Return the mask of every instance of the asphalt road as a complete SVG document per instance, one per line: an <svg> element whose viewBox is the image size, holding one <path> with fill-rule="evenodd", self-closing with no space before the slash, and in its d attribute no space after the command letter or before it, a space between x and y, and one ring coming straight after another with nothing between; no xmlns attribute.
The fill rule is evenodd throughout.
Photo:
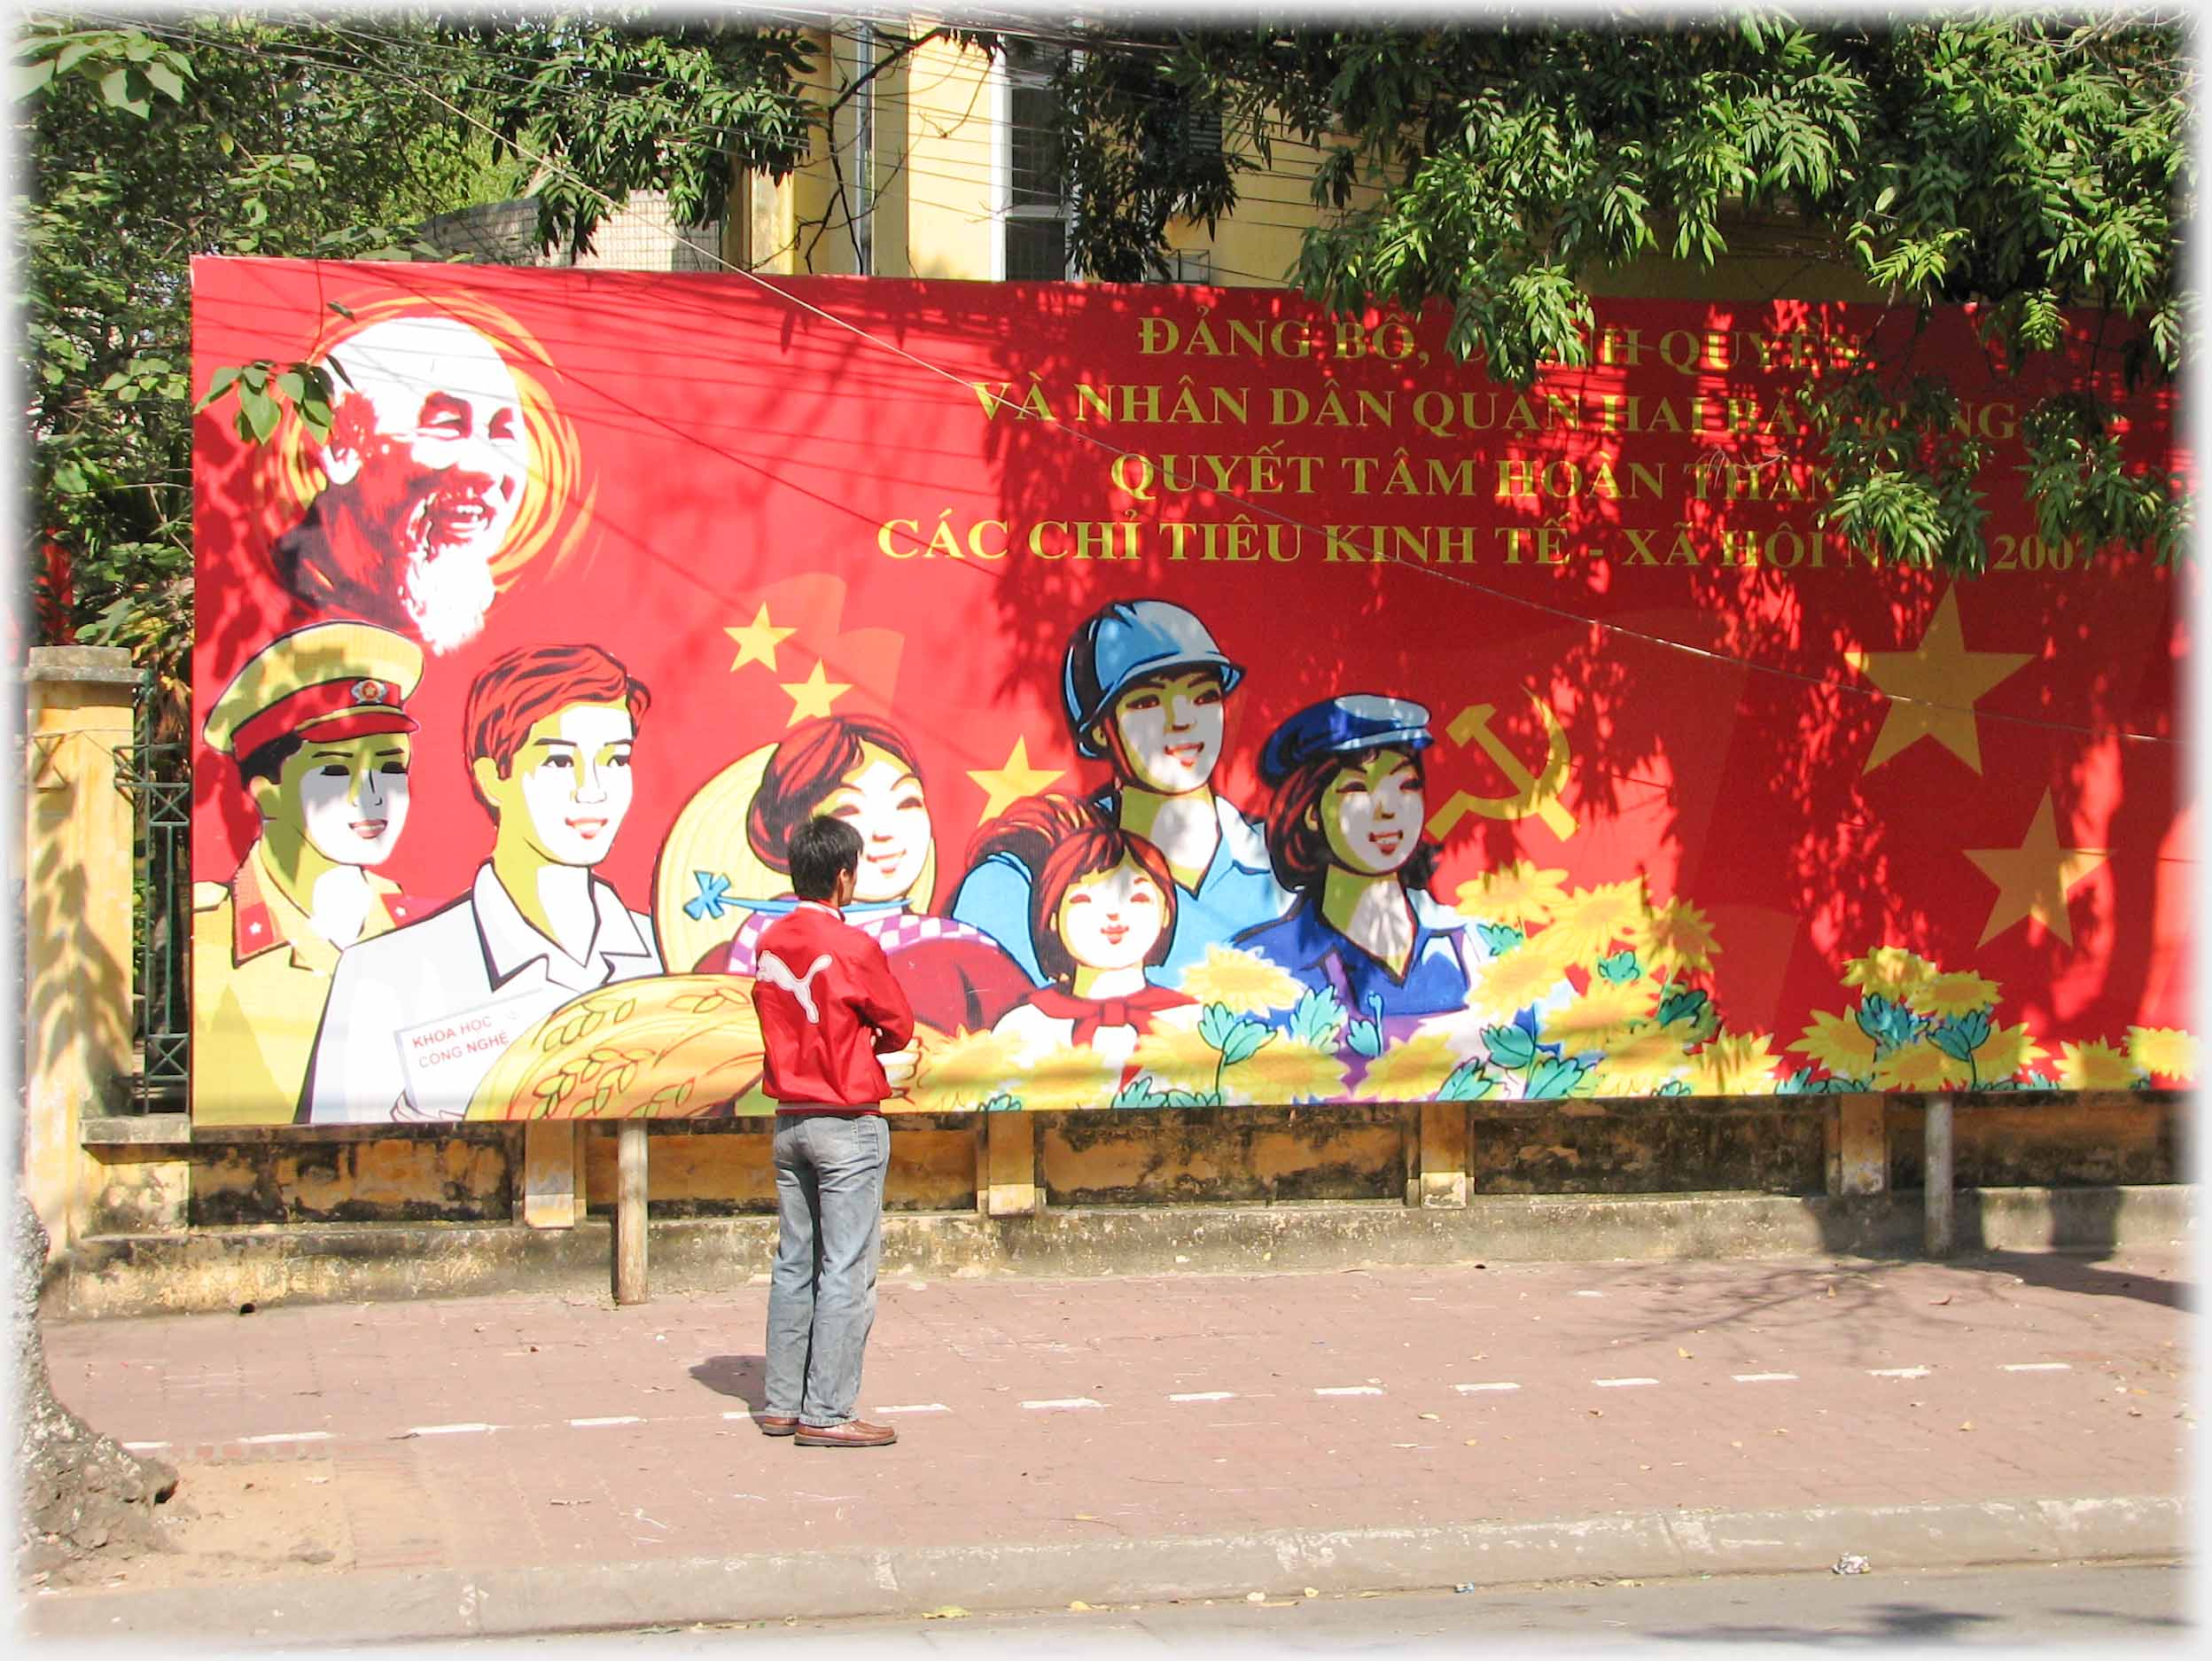
<svg viewBox="0 0 2212 1661"><path fill-rule="evenodd" d="M1471 1644L1506 1645L1509 1654L1723 1644L1734 1655L1766 1647L2093 1646L2099 1651L2193 1645L2196 1602L2188 1570L2171 1564L2037 1567L1940 1573L1873 1568L1866 1574L1712 1579L1686 1582L1569 1583L1479 1592L1319 1597L1259 1603L1222 1602L904 1620L778 1622L496 1642L553 1657L640 1650L656 1657L732 1651L827 1657L835 1654L1021 1656L1140 1655L1198 1644L1250 1653L1466 1652Z"/></svg>

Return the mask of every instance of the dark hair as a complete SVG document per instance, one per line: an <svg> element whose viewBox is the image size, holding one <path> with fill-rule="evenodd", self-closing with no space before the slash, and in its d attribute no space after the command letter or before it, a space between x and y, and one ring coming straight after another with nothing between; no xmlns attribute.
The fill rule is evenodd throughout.
<svg viewBox="0 0 2212 1661"><path fill-rule="evenodd" d="M879 747L919 778L920 773L906 741L893 729L870 720L827 716L809 721L782 738L769 760L748 811L745 833L752 852L771 869L789 871L787 846L798 829L861 762L863 743Z"/></svg>
<svg viewBox="0 0 2212 1661"><path fill-rule="evenodd" d="M856 872L863 844L859 831L848 823L826 815L818 815L806 820L791 833L788 842L789 869L795 893L800 899L825 901L832 897L839 874Z"/></svg>
<svg viewBox="0 0 2212 1661"><path fill-rule="evenodd" d="M272 784L279 783L283 766L305 745L305 737L296 731L284 734L260 745L248 754L236 759L242 784L248 787L258 779L265 779Z"/></svg>
<svg viewBox="0 0 2212 1661"><path fill-rule="evenodd" d="M1325 753L1295 769L1277 788L1266 815L1266 838L1273 872L1283 889L1302 894L1317 894L1333 862L1324 830L1316 823L1322 798L1331 782L1342 773L1363 768L1386 750L1403 754L1425 786L1425 769L1420 752L1386 744L1353 752ZM1407 890L1427 890L1442 850L1417 826L1418 846L1395 875Z"/></svg>
<svg viewBox="0 0 2212 1661"><path fill-rule="evenodd" d="M534 723L579 703L625 706L635 730L651 701L647 689L621 663L594 644L556 644L519 648L502 655L477 677L467 693L463 719L466 761L471 765L472 790L488 811L493 807L473 776L474 760L492 759L501 777L508 776Z"/></svg>
<svg viewBox="0 0 2212 1661"><path fill-rule="evenodd" d="M1031 870L1030 936L1041 971L1055 983L1071 981L1077 966L1053 925L1065 894L1083 878L1110 873L1125 862L1134 862L1155 884L1161 894L1161 932L1144 962L1156 966L1164 960L1172 944L1177 908L1177 888L1166 858L1149 841L1127 831L1087 804L1061 794L1027 798L1015 805L978 834L970 854L971 865L1001 852L1009 853Z"/></svg>

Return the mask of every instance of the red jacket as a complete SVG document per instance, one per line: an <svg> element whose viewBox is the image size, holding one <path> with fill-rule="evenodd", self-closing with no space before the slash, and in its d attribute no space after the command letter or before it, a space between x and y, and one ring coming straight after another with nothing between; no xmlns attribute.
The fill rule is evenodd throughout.
<svg viewBox="0 0 2212 1661"><path fill-rule="evenodd" d="M759 935L753 997L765 1045L764 1089L783 1111L873 1111L891 1090L876 1052L900 1050L913 1038L914 1016L879 945L825 902L802 901L792 912Z"/></svg>

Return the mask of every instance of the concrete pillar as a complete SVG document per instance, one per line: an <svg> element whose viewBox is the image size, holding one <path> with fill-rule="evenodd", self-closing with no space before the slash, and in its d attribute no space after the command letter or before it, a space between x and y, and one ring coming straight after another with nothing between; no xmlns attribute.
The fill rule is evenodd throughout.
<svg viewBox="0 0 2212 1661"><path fill-rule="evenodd" d="M1888 1181L1887 1098L1880 1094L1861 1094L1837 1097L1836 1155L1831 1174L1831 1192L1839 1196L1866 1196L1886 1192Z"/></svg>
<svg viewBox="0 0 2212 1661"><path fill-rule="evenodd" d="M543 1229L572 1228L583 1213L582 1154L579 1126L572 1120L535 1120L526 1123L523 1142L523 1165L520 1210L523 1223Z"/></svg>
<svg viewBox="0 0 2212 1661"><path fill-rule="evenodd" d="M1466 1103L1431 1103L1421 1104L1419 1131L1419 1202L1423 1207L1465 1208L1469 1189L1470 1110Z"/></svg>
<svg viewBox="0 0 2212 1661"><path fill-rule="evenodd" d="M23 1158L25 1189L58 1251L77 1239L100 1175L79 1142L82 1119L121 1111L128 1103L132 1070L133 802L117 782L116 751L133 743L133 698L139 677L128 652L118 648L33 647L27 662L22 860L25 1109Z"/></svg>
<svg viewBox="0 0 2212 1661"><path fill-rule="evenodd" d="M613 1268L614 1295L617 1304L635 1304L649 1300L648 1273L649 1121L640 1119L625 1119L619 1125L619 1183L616 1207L615 1251Z"/></svg>
<svg viewBox="0 0 2212 1661"><path fill-rule="evenodd" d="M1035 1118L1025 1111L984 1113L982 1128L985 1142L985 1167L987 1181L983 1209L988 1216L1031 1215L1040 1210L1041 1189L1038 1180Z"/></svg>
<svg viewBox="0 0 2212 1661"><path fill-rule="evenodd" d="M1953 1102L1948 1096L1935 1096L1927 1099L1924 1134L1925 1250L1930 1257L1947 1257L1953 1248Z"/></svg>

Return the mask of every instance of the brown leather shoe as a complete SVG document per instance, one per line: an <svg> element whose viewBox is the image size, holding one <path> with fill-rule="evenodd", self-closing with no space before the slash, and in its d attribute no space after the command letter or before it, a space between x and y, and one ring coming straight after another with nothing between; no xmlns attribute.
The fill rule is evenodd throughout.
<svg viewBox="0 0 2212 1661"><path fill-rule="evenodd" d="M793 1435L800 1425L797 1415L786 1416L760 1414L753 1415L763 1435L774 1437L786 1437Z"/></svg>
<svg viewBox="0 0 2212 1661"><path fill-rule="evenodd" d="M890 1445L897 1441L897 1431L892 1427L853 1419L834 1426L818 1427L800 1424L795 1433L796 1443L801 1447L872 1447Z"/></svg>

